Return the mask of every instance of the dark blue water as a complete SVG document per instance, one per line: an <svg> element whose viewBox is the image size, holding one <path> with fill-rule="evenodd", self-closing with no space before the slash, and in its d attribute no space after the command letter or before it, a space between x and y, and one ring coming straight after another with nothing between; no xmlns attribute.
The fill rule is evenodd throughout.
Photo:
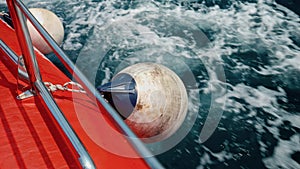
<svg viewBox="0 0 300 169"><path fill-rule="evenodd" d="M164 64L177 73L183 80L189 95L189 114L191 118L196 114L195 121L187 119L184 127L188 126L192 127L186 136L171 149L156 156L166 168L191 169L214 168L212 169L256 168L288 168L295 169L300 168L300 22L297 5L298 1L287 1L291 10L272 0L253 0L229 1L217 0L137 1L103 1L99 0L71 1L27 1L28 7L43 7L55 12L63 21L65 28L65 39L61 47L67 54L88 77L95 86L108 82L116 72L131 64L148 61ZM219 120L213 134L205 141L199 139L204 125L211 111L215 118ZM220 106L214 113L211 109L214 105ZM55 64L61 65L54 59Z"/></svg>

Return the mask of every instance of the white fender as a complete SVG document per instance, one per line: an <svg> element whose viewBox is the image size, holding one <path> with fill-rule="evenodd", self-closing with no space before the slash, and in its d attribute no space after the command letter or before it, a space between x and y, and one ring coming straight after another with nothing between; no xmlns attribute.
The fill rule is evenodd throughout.
<svg viewBox="0 0 300 169"><path fill-rule="evenodd" d="M64 30L63 25L59 18L52 12L48 10L40 8L31 8L30 11L34 16L57 43L59 45L62 43L64 35ZM31 21L27 20L27 23L30 35L34 46L40 51L44 54L48 54L52 52L52 50L47 44L30 22Z"/></svg>
<svg viewBox="0 0 300 169"><path fill-rule="evenodd" d="M118 73L126 73L132 76L136 83L136 88L138 95L136 104L133 111L125 121L137 135L146 142L151 142L163 140L174 134L181 125L186 117L188 106L188 99L186 89L180 78L172 71L168 68L162 65L154 63L140 63L128 67Z"/></svg>

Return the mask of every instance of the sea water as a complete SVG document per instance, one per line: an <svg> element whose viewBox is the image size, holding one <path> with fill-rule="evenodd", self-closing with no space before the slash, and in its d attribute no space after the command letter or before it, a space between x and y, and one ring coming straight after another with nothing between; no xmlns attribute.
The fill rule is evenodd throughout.
<svg viewBox="0 0 300 169"><path fill-rule="evenodd" d="M189 114L180 132L184 133L175 145L169 146L164 143L150 145L149 148L155 152L158 159L166 168L183 169L226 168L230 169L239 168L268 168L272 169L283 168L300 169L300 20L299 15L272 0L242 0L238 1L230 0L226 1L218 0L169 0L129 1L113 0L109 1L95 0L75 0L55 1L33 0L24 2L30 7L40 7L48 9L56 13L62 20L66 31L62 48L67 54L95 86L107 83L119 71L132 64L142 62L155 62L165 65L177 73L186 86L189 97ZM62 69L61 63L52 56L47 56ZM1 9L5 9L4 1L0 1Z"/></svg>

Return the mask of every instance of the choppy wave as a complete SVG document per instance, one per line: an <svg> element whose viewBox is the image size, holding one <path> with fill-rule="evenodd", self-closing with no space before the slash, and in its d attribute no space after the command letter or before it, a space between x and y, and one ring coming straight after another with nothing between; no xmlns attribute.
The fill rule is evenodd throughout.
<svg viewBox="0 0 300 169"><path fill-rule="evenodd" d="M300 98L300 18L295 13L271 0L227 1L186 1L182 0L172 1L102 1L98 0L74 1L39 1L35 0L26 2L31 7L43 7L54 11L63 20L66 31L65 39L62 47L70 57L96 85L107 82L119 70L131 64L144 61L152 61L164 64L171 68L184 79L184 72L189 72L194 80L191 84L187 79L185 84L190 92L193 101L189 109L198 111L198 117L192 129L186 138L174 148L158 157L167 168L296 168L300 168ZM199 143L199 135L211 105L218 102L225 102L222 118L217 129L211 137L204 143ZM219 85L227 87L227 92L219 95L211 102L213 90L218 90ZM221 64L224 69L226 81L220 80L220 73L217 69L216 64Z"/></svg>

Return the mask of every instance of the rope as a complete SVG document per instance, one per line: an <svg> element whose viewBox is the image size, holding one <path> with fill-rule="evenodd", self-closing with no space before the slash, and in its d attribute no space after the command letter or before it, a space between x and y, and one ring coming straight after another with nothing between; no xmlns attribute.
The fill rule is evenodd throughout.
<svg viewBox="0 0 300 169"><path fill-rule="evenodd" d="M66 82L66 83L62 85L60 84L53 84L50 82L44 82L45 86L47 87L50 92L54 92L59 90L62 91L66 91L80 93L86 93L81 85L75 82L71 81L70 82Z"/></svg>

